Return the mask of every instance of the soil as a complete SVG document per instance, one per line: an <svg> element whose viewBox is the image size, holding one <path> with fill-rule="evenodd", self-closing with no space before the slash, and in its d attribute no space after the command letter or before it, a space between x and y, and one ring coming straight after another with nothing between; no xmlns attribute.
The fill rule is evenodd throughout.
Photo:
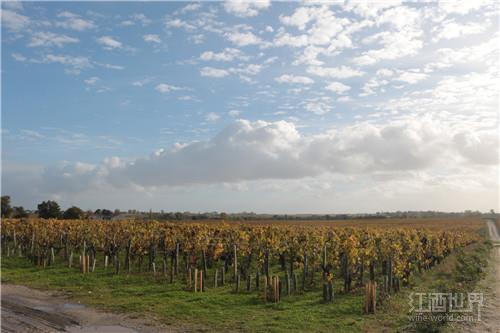
<svg viewBox="0 0 500 333"><path fill-rule="evenodd" d="M23 286L7 284L1 284L1 332L46 333L62 332L77 333L157 333L163 332L167 333L180 331L164 327L152 325L144 320L132 319L123 315L101 312L78 303L70 302L64 295L31 289Z"/></svg>

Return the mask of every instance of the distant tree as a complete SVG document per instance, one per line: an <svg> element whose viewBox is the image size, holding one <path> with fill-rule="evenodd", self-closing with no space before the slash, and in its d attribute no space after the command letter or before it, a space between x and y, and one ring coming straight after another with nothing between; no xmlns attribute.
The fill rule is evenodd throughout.
<svg viewBox="0 0 500 333"><path fill-rule="evenodd" d="M63 218L66 219L83 219L85 216L85 212L81 209L79 207L73 206L69 208L63 213Z"/></svg>
<svg viewBox="0 0 500 333"><path fill-rule="evenodd" d="M13 212L12 216L15 218L26 218L29 216L28 212L23 208L25 207L20 206L18 207L13 207Z"/></svg>
<svg viewBox="0 0 500 333"><path fill-rule="evenodd" d="M10 196L1 196L1 217L3 218L7 217L7 218L11 216L12 212L12 209L10 203Z"/></svg>
<svg viewBox="0 0 500 333"><path fill-rule="evenodd" d="M37 206L38 208L38 216L41 218L49 219L50 218L58 218L61 216L61 212L60 207L58 203L54 201L49 200L43 202Z"/></svg>
<svg viewBox="0 0 500 333"><path fill-rule="evenodd" d="M103 209L101 212L102 215L104 219L111 219L113 217L113 213L112 211L107 209Z"/></svg>

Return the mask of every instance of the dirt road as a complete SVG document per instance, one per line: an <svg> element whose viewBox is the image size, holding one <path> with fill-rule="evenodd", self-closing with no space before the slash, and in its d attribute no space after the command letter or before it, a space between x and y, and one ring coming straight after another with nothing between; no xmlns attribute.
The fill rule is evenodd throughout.
<svg viewBox="0 0 500 333"><path fill-rule="evenodd" d="M120 315L101 312L77 303L69 302L66 297L52 293L35 290L22 286L2 284L1 289L1 332L46 333L62 332L77 333L145 333L174 332L174 330L149 326L144 321L132 319Z"/></svg>
<svg viewBox="0 0 500 333"><path fill-rule="evenodd" d="M499 314L500 310L500 237L496 226L494 222L488 219L487 224L491 240L495 246L493 259L494 265L491 266L487 276L478 286L478 291L484 292L484 305L481 311L481 321L472 327L471 327L470 332L479 333L491 332L498 333L500 332L500 318Z"/></svg>

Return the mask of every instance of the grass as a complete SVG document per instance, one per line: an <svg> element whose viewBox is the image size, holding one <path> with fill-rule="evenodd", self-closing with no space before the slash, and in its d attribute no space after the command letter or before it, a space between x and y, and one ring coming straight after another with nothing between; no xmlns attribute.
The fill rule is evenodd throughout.
<svg viewBox="0 0 500 333"><path fill-rule="evenodd" d="M149 318L169 325L191 331L248 332L361 332L365 316L362 312L363 297L360 291L349 294L337 294L333 303L328 304L322 303L322 295L320 291L313 291L298 295L286 297L278 304L264 303L261 295L256 292L235 294L231 285L215 289L210 288L202 294L183 290L184 284L178 283L168 284L164 278L154 277L149 273L128 275L124 274L118 275L96 268L96 272L83 275L76 270L58 265L43 269L35 267L26 259L14 257L5 257L2 262L2 282L20 284L39 289L59 290L84 303L104 310L127 313L137 317L147 314Z"/></svg>

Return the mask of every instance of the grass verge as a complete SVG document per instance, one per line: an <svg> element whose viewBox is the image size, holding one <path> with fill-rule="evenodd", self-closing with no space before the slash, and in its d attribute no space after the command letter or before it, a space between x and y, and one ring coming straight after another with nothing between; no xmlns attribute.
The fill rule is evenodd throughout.
<svg viewBox="0 0 500 333"><path fill-rule="evenodd" d="M417 323L410 322L409 303L410 294L419 292L428 293L440 292L445 293L466 293L474 290L475 286L485 275L492 247L490 241L486 241L473 244L450 255L443 262L427 272L413 276L409 287L402 289L400 293L394 295L381 306L378 313L367 317L363 328L364 332L444 332L447 328L449 322L432 322L428 321Z"/></svg>

